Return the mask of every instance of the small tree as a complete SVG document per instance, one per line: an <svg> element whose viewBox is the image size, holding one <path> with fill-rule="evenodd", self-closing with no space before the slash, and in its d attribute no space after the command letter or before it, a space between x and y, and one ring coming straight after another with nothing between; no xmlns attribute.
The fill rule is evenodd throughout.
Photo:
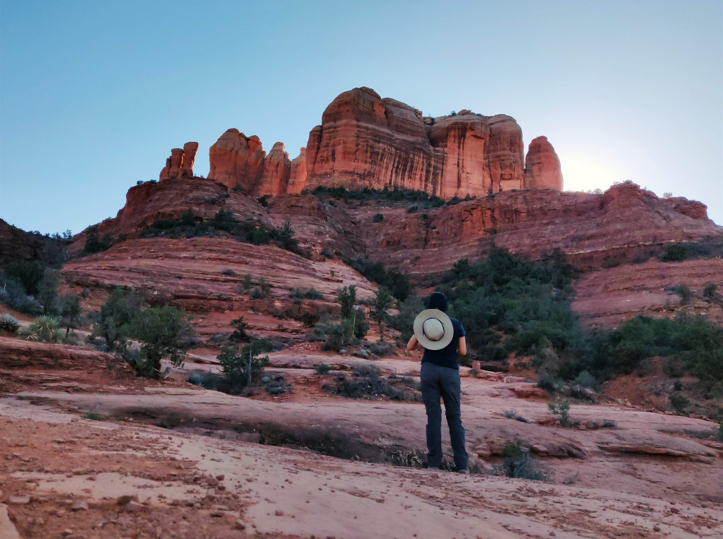
<svg viewBox="0 0 723 539"><path fill-rule="evenodd" d="M134 314L139 310L142 303L142 298L136 294L127 292L119 287L113 290L100 310L100 318L93 330L93 334L104 339L106 343L106 347L108 351L113 351L117 345L124 342L128 327Z"/></svg>
<svg viewBox="0 0 723 539"><path fill-rule="evenodd" d="M79 327L80 317L82 310L79 296L75 294L67 294L61 298L61 307L62 327L66 329L66 337L71 329L76 329Z"/></svg>
<svg viewBox="0 0 723 539"><path fill-rule="evenodd" d="M217 358L221 364L224 374L225 391L231 394L238 394L249 387L262 376L264 369L269 363L268 356L260 357L261 353L271 351L273 345L266 339L260 339L248 344L239 352L237 348L225 348Z"/></svg>
<svg viewBox="0 0 723 539"><path fill-rule="evenodd" d="M46 315L56 315L59 311L58 306L57 279L55 273L52 269L46 268L42 278L38 285L38 290L36 299L43 305L43 313Z"/></svg>
<svg viewBox="0 0 723 539"><path fill-rule="evenodd" d="M342 288L339 292L339 301L341 305L341 316L343 320L352 318L354 307L356 304L356 292L355 285L350 285L347 287Z"/></svg>
<svg viewBox="0 0 723 539"><path fill-rule="evenodd" d="M392 306L392 297L387 288L383 286L380 286L375 295L373 307L371 315L372 319L379 325L380 340L384 341L383 324L387 315L387 310Z"/></svg>
<svg viewBox="0 0 723 539"><path fill-rule="evenodd" d="M161 359L168 357L174 366L181 366L185 357L185 352L180 349L180 341L191 333L187 315L184 311L170 306L156 308L149 308L135 313L128 327L128 336L142 342L140 359L133 366L140 375L151 378L157 378L161 371Z"/></svg>
<svg viewBox="0 0 723 539"><path fill-rule="evenodd" d="M246 343L251 341L251 337L247 334L246 330L251 327L246 323L244 321L243 317L241 317L236 319L231 322L231 326L235 328L233 332L229 338L232 342L239 343Z"/></svg>

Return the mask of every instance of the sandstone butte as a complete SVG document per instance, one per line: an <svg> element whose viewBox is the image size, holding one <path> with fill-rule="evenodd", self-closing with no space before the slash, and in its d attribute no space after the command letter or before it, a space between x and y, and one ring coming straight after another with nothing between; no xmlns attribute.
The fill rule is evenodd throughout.
<svg viewBox="0 0 723 539"><path fill-rule="evenodd" d="M182 149L178 148L171 149L171 156L166 160L166 165L162 170L159 176L159 180L164 180L180 178L190 178L194 176L193 171L193 167L199 144L196 142L187 142Z"/></svg>
<svg viewBox="0 0 723 539"><path fill-rule="evenodd" d="M210 169L209 178L256 196L294 194L320 186L350 188L393 188L419 190L445 199L479 196L511 190L534 189L563 190L563 179L559 160L552 146L544 136L533 139L525 161L522 129L512 117L505 115L484 116L465 109L450 116L424 117L421 111L394 99L381 97L372 89L361 87L340 94L324 111L321 124L311 130L306 148L302 148L298 157L291 162L282 142L277 142L267 155L258 136L248 137L236 128L228 129L209 150ZM189 150L174 149L159 178L163 180L192 175L192 170L187 166Z"/></svg>

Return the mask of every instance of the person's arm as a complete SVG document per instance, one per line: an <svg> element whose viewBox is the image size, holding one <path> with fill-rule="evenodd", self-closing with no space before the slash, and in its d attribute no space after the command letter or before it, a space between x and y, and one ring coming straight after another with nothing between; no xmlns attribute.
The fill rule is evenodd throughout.
<svg viewBox="0 0 723 539"><path fill-rule="evenodd" d="M467 352L466 337L460 337L459 342L459 353L464 356L467 355Z"/></svg>
<svg viewBox="0 0 723 539"><path fill-rule="evenodd" d="M415 335L412 335L407 345L406 349L411 351L412 350L413 350L416 345L418 342L418 341Z"/></svg>

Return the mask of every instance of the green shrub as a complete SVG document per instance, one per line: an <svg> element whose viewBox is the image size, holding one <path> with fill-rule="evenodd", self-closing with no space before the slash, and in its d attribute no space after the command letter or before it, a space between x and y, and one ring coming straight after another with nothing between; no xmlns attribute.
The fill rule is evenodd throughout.
<svg viewBox="0 0 723 539"><path fill-rule="evenodd" d="M661 261L666 262L676 262L683 261L687 259L687 251L685 245L681 244L668 244L665 249L665 251L661 258Z"/></svg>
<svg viewBox="0 0 723 539"><path fill-rule="evenodd" d="M22 338L33 341L44 342L57 343L62 341L62 337L60 333L60 318L45 315L34 319L21 333Z"/></svg>
<svg viewBox="0 0 723 539"><path fill-rule="evenodd" d="M232 321L231 326L235 329L232 333L229 338L229 340L235 343L246 343L251 341L251 337L248 335L247 330L251 327L244 321L243 316Z"/></svg>
<svg viewBox="0 0 723 539"><path fill-rule="evenodd" d="M45 274L46 267L41 261L12 261L6 265L4 271L6 279L15 281L20 284L27 295L35 296L39 290L39 285Z"/></svg>
<svg viewBox="0 0 723 539"><path fill-rule="evenodd" d="M713 301L713 300L717 299L717 285L712 283L708 283L705 287L703 291L703 298L709 301Z"/></svg>
<svg viewBox="0 0 723 539"><path fill-rule="evenodd" d="M0 317L0 329L12 333L17 333L20 327L20 325L17 319L11 315L7 313L3 313Z"/></svg>
<svg viewBox="0 0 723 539"><path fill-rule="evenodd" d="M127 336L141 342L141 350L140 359L132 364L137 373L147 378L158 378L161 373L161 359L168 358L174 366L181 366L185 357L185 353L181 348L182 340L191 334L191 330L187 315L184 311L170 306L149 308L135 312L127 328Z"/></svg>
<svg viewBox="0 0 723 539"><path fill-rule="evenodd" d="M384 337L383 324L386 320L387 316L387 311L392 305L392 297L388 289L383 286L379 286L374 298L371 317L378 325L380 336L380 340L383 341Z"/></svg>
<svg viewBox="0 0 723 539"><path fill-rule="evenodd" d="M221 273L226 276L234 276L236 275L233 269L223 269Z"/></svg>
<svg viewBox="0 0 723 539"><path fill-rule="evenodd" d="M134 292L128 292L118 286L113 290L100 310L99 319L93 329L93 335L102 338L105 342L106 351L114 351L118 345L123 344L127 335L129 325L133 317L141 308L143 304L142 296Z"/></svg>
<svg viewBox="0 0 723 539"><path fill-rule="evenodd" d="M373 223L379 223L383 221L384 220L384 216L382 214L378 213L374 215L373 219Z"/></svg>
<svg viewBox="0 0 723 539"><path fill-rule="evenodd" d="M683 413L690 403L688 399L678 393L672 393L669 398L670 405L673 410L679 413Z"/></svg>
<svg viewBox="0 0 723 539"><path fill-rule="evenodd" d="M508 443L503 450L502 455L504 458L503 462L495 468L496 473L512 478L540 481L547 481L547 475L543 470L537 467L531 458L528 450L522 447L520 442Z"/></svg>
<svg viewBox="0 0 723 539"><path fill-rule="evenodd" d="M417 205L413 205L409 207L406 210L408 214L415 213L418 211L419 207Z"/></svg>
<svg viewBox="0 0 723 539"><path fill-rule="evenodd" d="M62 321L62 327L66 329L66 337L71 329L77 329L80 324L82 309L80 305L80 297L75 294L67 294L60 298L60 313Z"/></svg>
<svg viewBox="0 0 723 539"><path fill-rule="evenodd" d="M325 384L322 388L327 392L349 398L359 399L369 396L378 396L387 397L392 400L420 402L422 397L418 392L415 381L409 378L387 377L382 376L378 368L373 365L360 365L355 368L350 378L345 375L337 376L334 384Z"/></svg>
<svg viewBox="0 0 723 539"><path fill-rule="evenodd" d="M376 342L368 344L368 348L369 352L379 357L384 357L392 355L395 353L394 348L390 344L383 342Z"/></svg>
<svg viewBox="0 0 723 539"><path fill-rule="evenodd" d="M240 352L234 348L225 348L217 358L222 367L224 375L223 381L219 386L220 390L230 394L239 394L261 379L265 368L269 363L269 357L260 354L273 350L273 346L268 339L260 339L244 346Z"/></svg>
<svg viewBox="0 0 723 539"><path fill-rule="evenodd" d="M306 289L296 288L291 291L290 296L293 299L323 300L324 298L322 294L314 288L310 288Z"/></svg>
<svg viewBox="0 0 723 539"><path fill-rule="evenodd" d="M681 298L680 305L688 305L694 297L694 293L688 286L683 284L672 287L672 291Z"/></svg>
<svg viewBox="0 0 723 539"><path fill-rule="evenodd" d="M599 385L595 377L588 372L583 370L577 377L574 381L574 383L584 387L596 390L599 386Z"/></svg>
<svg viewBox="0 0 723 539"><path fill-rule="evenodd" d="M411 286L407 277L395 269L387 270L381 262L372 262L362 259L356 260L348 260L347 263L368 279L374 282L380 286L385 286L396 300L404 302L411 292Z"/></svg>
<svg viewBox="0 0 723 539"><path fill-rule="evenodd" d="M314 327L320 320L320 315L316 312L307 311L302 313L300 317L300 320L303 325L308 328Z"/></svg>
<svg viewBox="0 0 723 539"><path fill-rule="evenodd" d="M315 366L315 370L316 374L323 375L328 374L331 369L330 365L324 364L319 364Z"/></svg>
<svg viewBox="0 0 723 539"><path fill-rule="evenodd" d="M562 381L545 371L540 371L537 386L547 391L551 392L555 392L560 390L563 385Z"/></svg>
<svg viewBox="0 0 723 539"><path fill-rule="evenodd" d="M561 402L552 402L548 403L548 407L553 414L559 417L559 421L561 426L566 428L574 426L576 423L571 420L569 415L570 409L570 405L569 401L565 400Z"/></svg>

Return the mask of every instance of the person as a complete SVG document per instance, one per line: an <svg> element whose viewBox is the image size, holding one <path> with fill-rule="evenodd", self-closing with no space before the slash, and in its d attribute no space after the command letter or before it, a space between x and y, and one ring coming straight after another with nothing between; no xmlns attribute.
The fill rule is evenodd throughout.
<svg viewBox="0 0 723 539"><path fill-rule="evenodd" d="M456 470L460 473L468 473L468 457L465 447L465 432L461 419L460 396L460 378L457 357L458 352L463 355L467 354L466 333L460 321L445 315L449 305L446 296L439 292L435 292L426 300L426 310L418 315L414 323L414 333L407 345L407 350L412 350L418 343L424 347L421 370L421 391L427 414L426 436L428 452L428 469L439 470L442 463L441 430L441 411L440 398L444 401L445 413L449 429Z"/></svg>

